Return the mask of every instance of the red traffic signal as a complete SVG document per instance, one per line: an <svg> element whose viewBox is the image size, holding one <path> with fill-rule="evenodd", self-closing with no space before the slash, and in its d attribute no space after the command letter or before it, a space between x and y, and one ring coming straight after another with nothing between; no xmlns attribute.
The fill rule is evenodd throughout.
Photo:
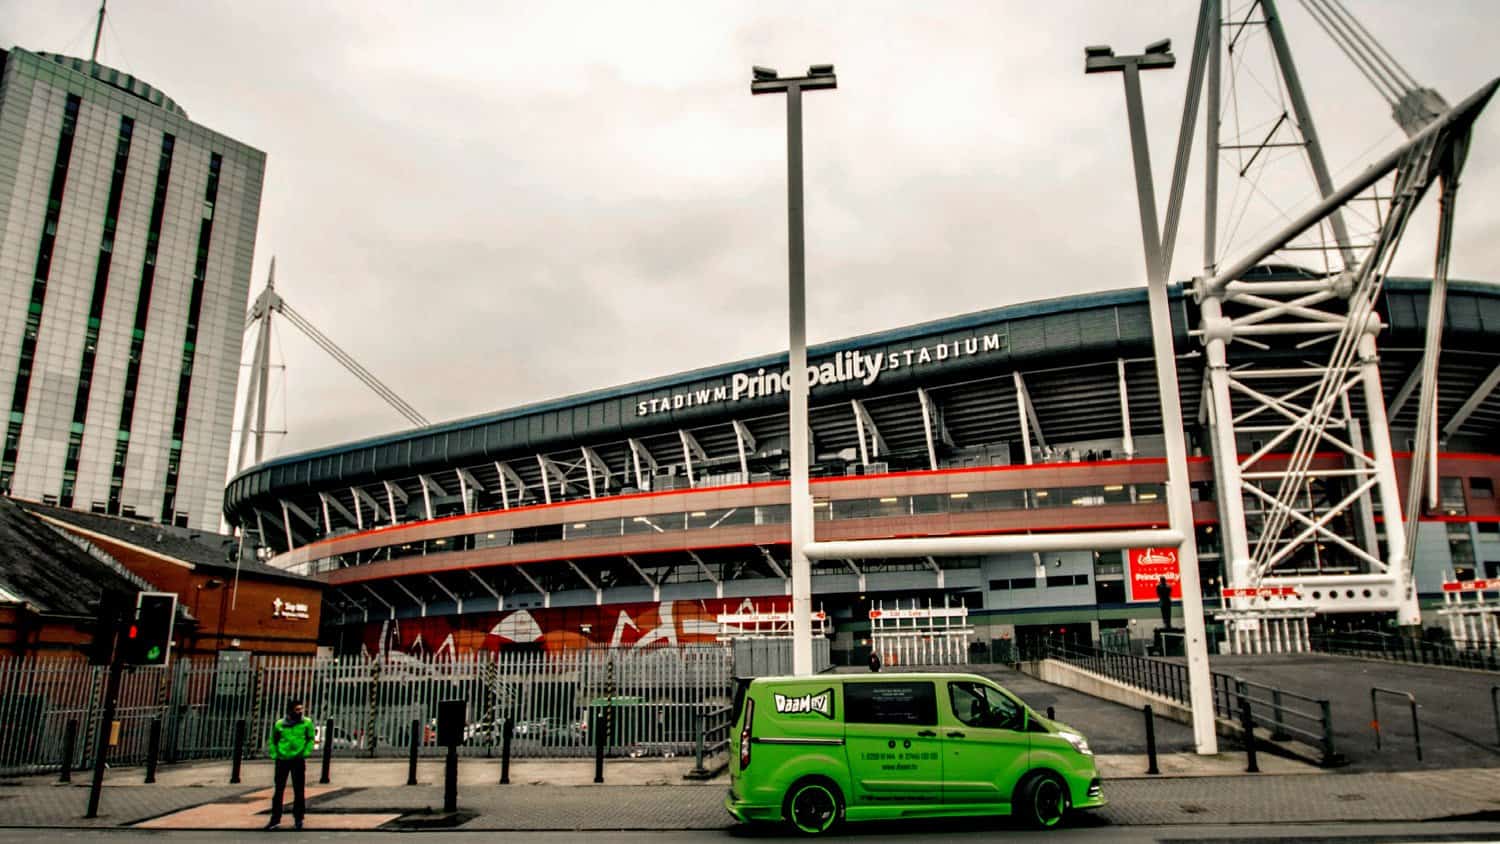
<svg viewBox="0 0 1500 844"><path fill-rule="evenodd" d="M155 593L143 592L138 595L134 621L128 625L123 646L123 661L128 664L141 665L165 665L168 659L176 614L177 598L176 593Z"/></svg>

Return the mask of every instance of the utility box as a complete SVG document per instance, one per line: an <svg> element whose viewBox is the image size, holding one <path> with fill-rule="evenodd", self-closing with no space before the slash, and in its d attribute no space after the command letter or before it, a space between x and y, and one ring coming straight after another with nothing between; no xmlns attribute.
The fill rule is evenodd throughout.
<svg viewBox="0 0 1500 844"><path fill-rule="evenodd" d="M466 700L447 700L439 702L438 709L437 741L439 745L449 747L460 745L464 742L464 735L466 708Z"/></svg>

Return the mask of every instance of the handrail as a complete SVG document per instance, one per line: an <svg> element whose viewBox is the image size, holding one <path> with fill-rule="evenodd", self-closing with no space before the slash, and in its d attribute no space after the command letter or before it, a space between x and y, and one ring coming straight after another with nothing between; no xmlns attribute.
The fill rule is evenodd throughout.
<svg viewBox="0 0 1500 844"><path fill-rule="evenodd" d="M1390 634L1377 633L1363 636L1341 636L1315 635L1309 638L1313 650L1327 653L1357 656L1418 664L1454 667L1488 671L1500 671L1500 647L1456 647L1449 644L1423 641Z"/></svg>
<svg viewBox="0 0 1500 844"><path fill-rule="evenodd" d="M1332 767L1345 761L1336 751L1330 701L1250 681L1214 671L1211 675L1213 703L1216 717L1233 721L1240 719L1242 702L1250 703L1253 724L1270 730L1273 741L1294 737L1318 746L1321 752L1321 764ZM1189 698L1186 666L1172 661L1100 650L1091 646L1046 640L1040 651L1041 658L1056 658L1187 706Z"/></svg>

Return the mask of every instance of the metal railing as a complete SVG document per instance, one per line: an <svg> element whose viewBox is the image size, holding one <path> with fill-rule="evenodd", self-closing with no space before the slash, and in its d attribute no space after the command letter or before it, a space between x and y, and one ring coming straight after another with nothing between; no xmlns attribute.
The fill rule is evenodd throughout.
<svg viewBox="0 0 1500 844"><path fill-rule="evenodd" d="M1457 647L1451 644L1419 640L1406 636L1376 632L1354 635L1337 635L1313 634L1310 638L1311 649L1320 652L1410 663L1500 672L1500 647L1490 646Z"/></svg>
<svg viewBox="0 0 1500 844"><path fill-rule="evenodd" d="M1253 725L1268 731L1273 741L1299 740L1318 748L1322 766L1332 766L1344 763L1335 746L1330 702L1254 682L1219 672L1211 672L1213 706L1216 718L1239 723L1241 700L1250 702ZM1056 659L1185 706L1190 706L1186 665L1173 661L1113 652L1075 643L1045 641L1029 657Z"/></svg>
<svg viewBox="0 0 1500 844"><path fill-rule="evenodd" d="M688 776L695 778L707 778L711 773L705 763L707 759L727 750L730 745L730 735L733 724L733 707L725 706L696 714L697 742L695 756L695 766Z"/></svg>
<svg viewBox="0 0 1500 844"><path fill-rule="evenodd" d="M178 659L170 667L129 669L121 677L119 704L120 740L108 757L112 764L140 764L148 758L152 720L161 718L160 753L164 761L230 758L238 721L246 724L246 758L259 758L273 722L292 698L300 699L319 728L318 743L330 742L335 756L403 756L415 736L422 755L437 755L436 718L439 700L467 700L464 756L495 756L503 743L503 718L514 718L513 755L520 757L588 756L588 710L611 705L615 713L610 755L687 755L696 748L698 715L725 707L732 698L733 656L725 645L631 649L594 648L556 653L484 653L420 658L390 654L378 658L320 659L310 657L258 656L236 662ZM103 701L105 670L72 657L0 658L0 772L18 773L60 768L67 723L78 723L72 767L89 765Z"/></svg>

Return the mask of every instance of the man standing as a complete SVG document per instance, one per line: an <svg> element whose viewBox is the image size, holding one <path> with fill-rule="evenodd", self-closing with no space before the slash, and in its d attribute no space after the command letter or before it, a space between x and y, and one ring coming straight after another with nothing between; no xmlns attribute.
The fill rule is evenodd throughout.
<svg viewBox="0 0 1500 844"><path fill-rule="evenodd" d="M279 828L283 810L283 794L289 775L293 786L293 814L296 828L300 830L303 826L305 807L305 761L315 742L315 728L312 721L304 717L302 701L294 699L288 702L287 716L275 722L271 730L268 752L275 765L273 798L270 819L265 829L272 830Z"/></svg>

